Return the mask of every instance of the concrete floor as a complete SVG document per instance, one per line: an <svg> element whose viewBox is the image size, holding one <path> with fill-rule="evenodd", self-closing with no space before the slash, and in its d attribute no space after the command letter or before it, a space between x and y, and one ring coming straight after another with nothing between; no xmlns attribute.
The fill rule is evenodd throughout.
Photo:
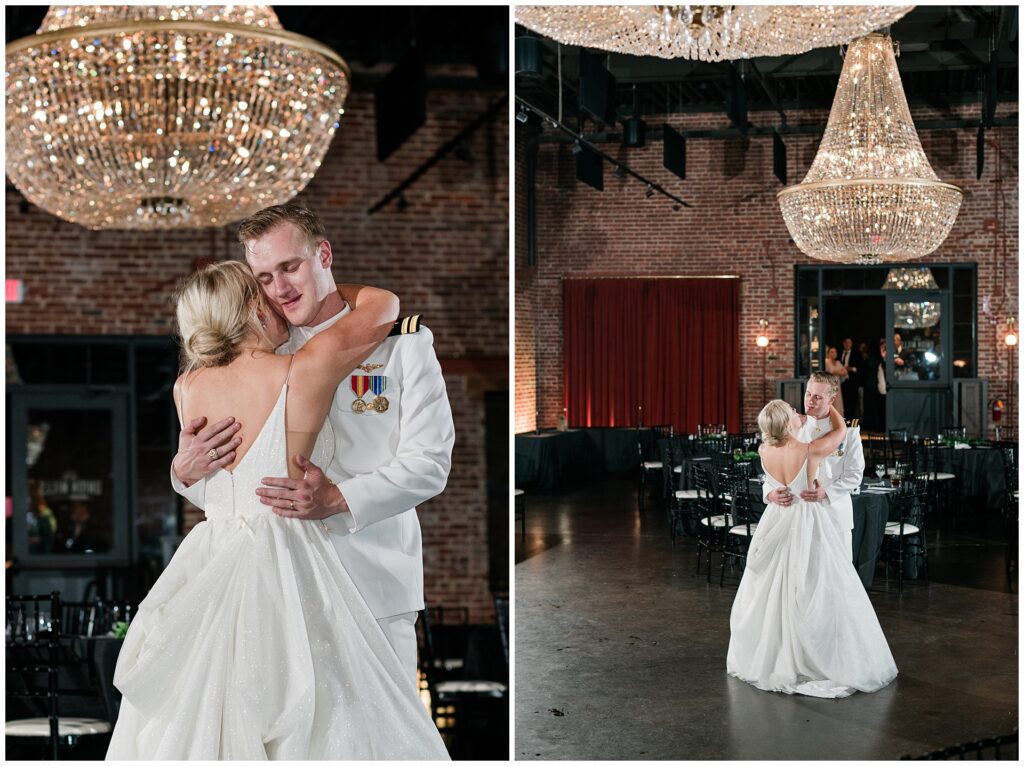
<svg viewBox="0 0 1024 766"><path fill-rule="evenodd" d="M1008 590L998 526L994 521L941 526L929 535L933 582L905 581L902 597L879 576L869 592L901 675L884 690L835 701L762 692L725 675L729 615L739 576L727 570L725 588L695 575L695 547L688 537L670 545L664 508L654 502L643 516L637 511L633 481L612 478L559 496L528 496L526 534L517 536L515 610L515 751L517 759L780 759L893 759L1013 731L1018 719L1017 594Z"/></svg>

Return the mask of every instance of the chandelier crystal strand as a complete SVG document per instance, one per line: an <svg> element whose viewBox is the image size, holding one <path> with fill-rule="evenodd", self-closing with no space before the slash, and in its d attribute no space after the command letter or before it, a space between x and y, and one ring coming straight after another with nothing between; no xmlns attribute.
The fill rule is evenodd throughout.
<svg viewBox="0 0 1024 766"><path fill-rule="evenodd" d="M330 48L308 38L285 32L269 6L52 6L36 35L8 44L6 57L7 175L29 201L59 217L93 229L159 229L226 225L266 206L288 201L304 188L316 173L335 133L349 89L349 68Z"/></svg>
<svg viewBox="0 0 1024 766"><path fill-rule="evenodd" d="M800 54L813 49L841 44L893 23L908 13L915 6L797 6L516 6L515 16L517 23L561 43L633 55L711 61Z"/></svg>
<svg viewBox="0 0 1024 766"><path fill-rule="evenodd" d="M810 169L801 183L782 190L778 195L783 217L797 247L812 258L848 263L876 263L922 257L936 250L948 235L956 219L964 193L957 187L939 180L924 153L912 121L896 63L891 38L873 33L851 44L847 52L825 133Z"/></svg>

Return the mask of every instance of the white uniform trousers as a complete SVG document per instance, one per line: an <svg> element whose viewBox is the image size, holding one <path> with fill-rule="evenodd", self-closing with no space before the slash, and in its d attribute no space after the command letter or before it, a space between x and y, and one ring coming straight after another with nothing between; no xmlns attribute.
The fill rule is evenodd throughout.
<svg viewBox="0 0 1024 766"><path fill-rule="evenodd" d="M417 682L417 641L415 625L419 612L410 612L379 619L377 621L392 647L395 651L409 681L410 688L414 693L418 693Z"/></svg>

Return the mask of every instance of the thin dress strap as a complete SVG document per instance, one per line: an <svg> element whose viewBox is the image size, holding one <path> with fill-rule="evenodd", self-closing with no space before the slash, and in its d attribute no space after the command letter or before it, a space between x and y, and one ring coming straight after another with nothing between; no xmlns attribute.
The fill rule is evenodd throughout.
<svg viewBox="0 0 1024 766"><path fill-rule="evenodd" d="M186 385L189 380L190 372L188 372L183 376L180 391L180 399L178 409L179 424L180 428L184 429L184 421L185 401Z"/></svg>
<svg viewBox="0 0 1024 766"><path fill-rule="evenodd" d="M290 378L290 374L295 357L293 353L290 357L289 364L285 380L283 385L287 385Z"/></svg>

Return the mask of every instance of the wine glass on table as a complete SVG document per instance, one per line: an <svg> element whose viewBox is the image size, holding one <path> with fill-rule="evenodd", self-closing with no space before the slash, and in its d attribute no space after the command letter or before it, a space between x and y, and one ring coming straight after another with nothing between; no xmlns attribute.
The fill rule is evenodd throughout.
<svg viewBox="0 0 1024 766"><path fill-rule="evenodd" d="M875 465L875 473L879 480L881 482L886 472L886 467L884 463L880 463Z"/></svg>

